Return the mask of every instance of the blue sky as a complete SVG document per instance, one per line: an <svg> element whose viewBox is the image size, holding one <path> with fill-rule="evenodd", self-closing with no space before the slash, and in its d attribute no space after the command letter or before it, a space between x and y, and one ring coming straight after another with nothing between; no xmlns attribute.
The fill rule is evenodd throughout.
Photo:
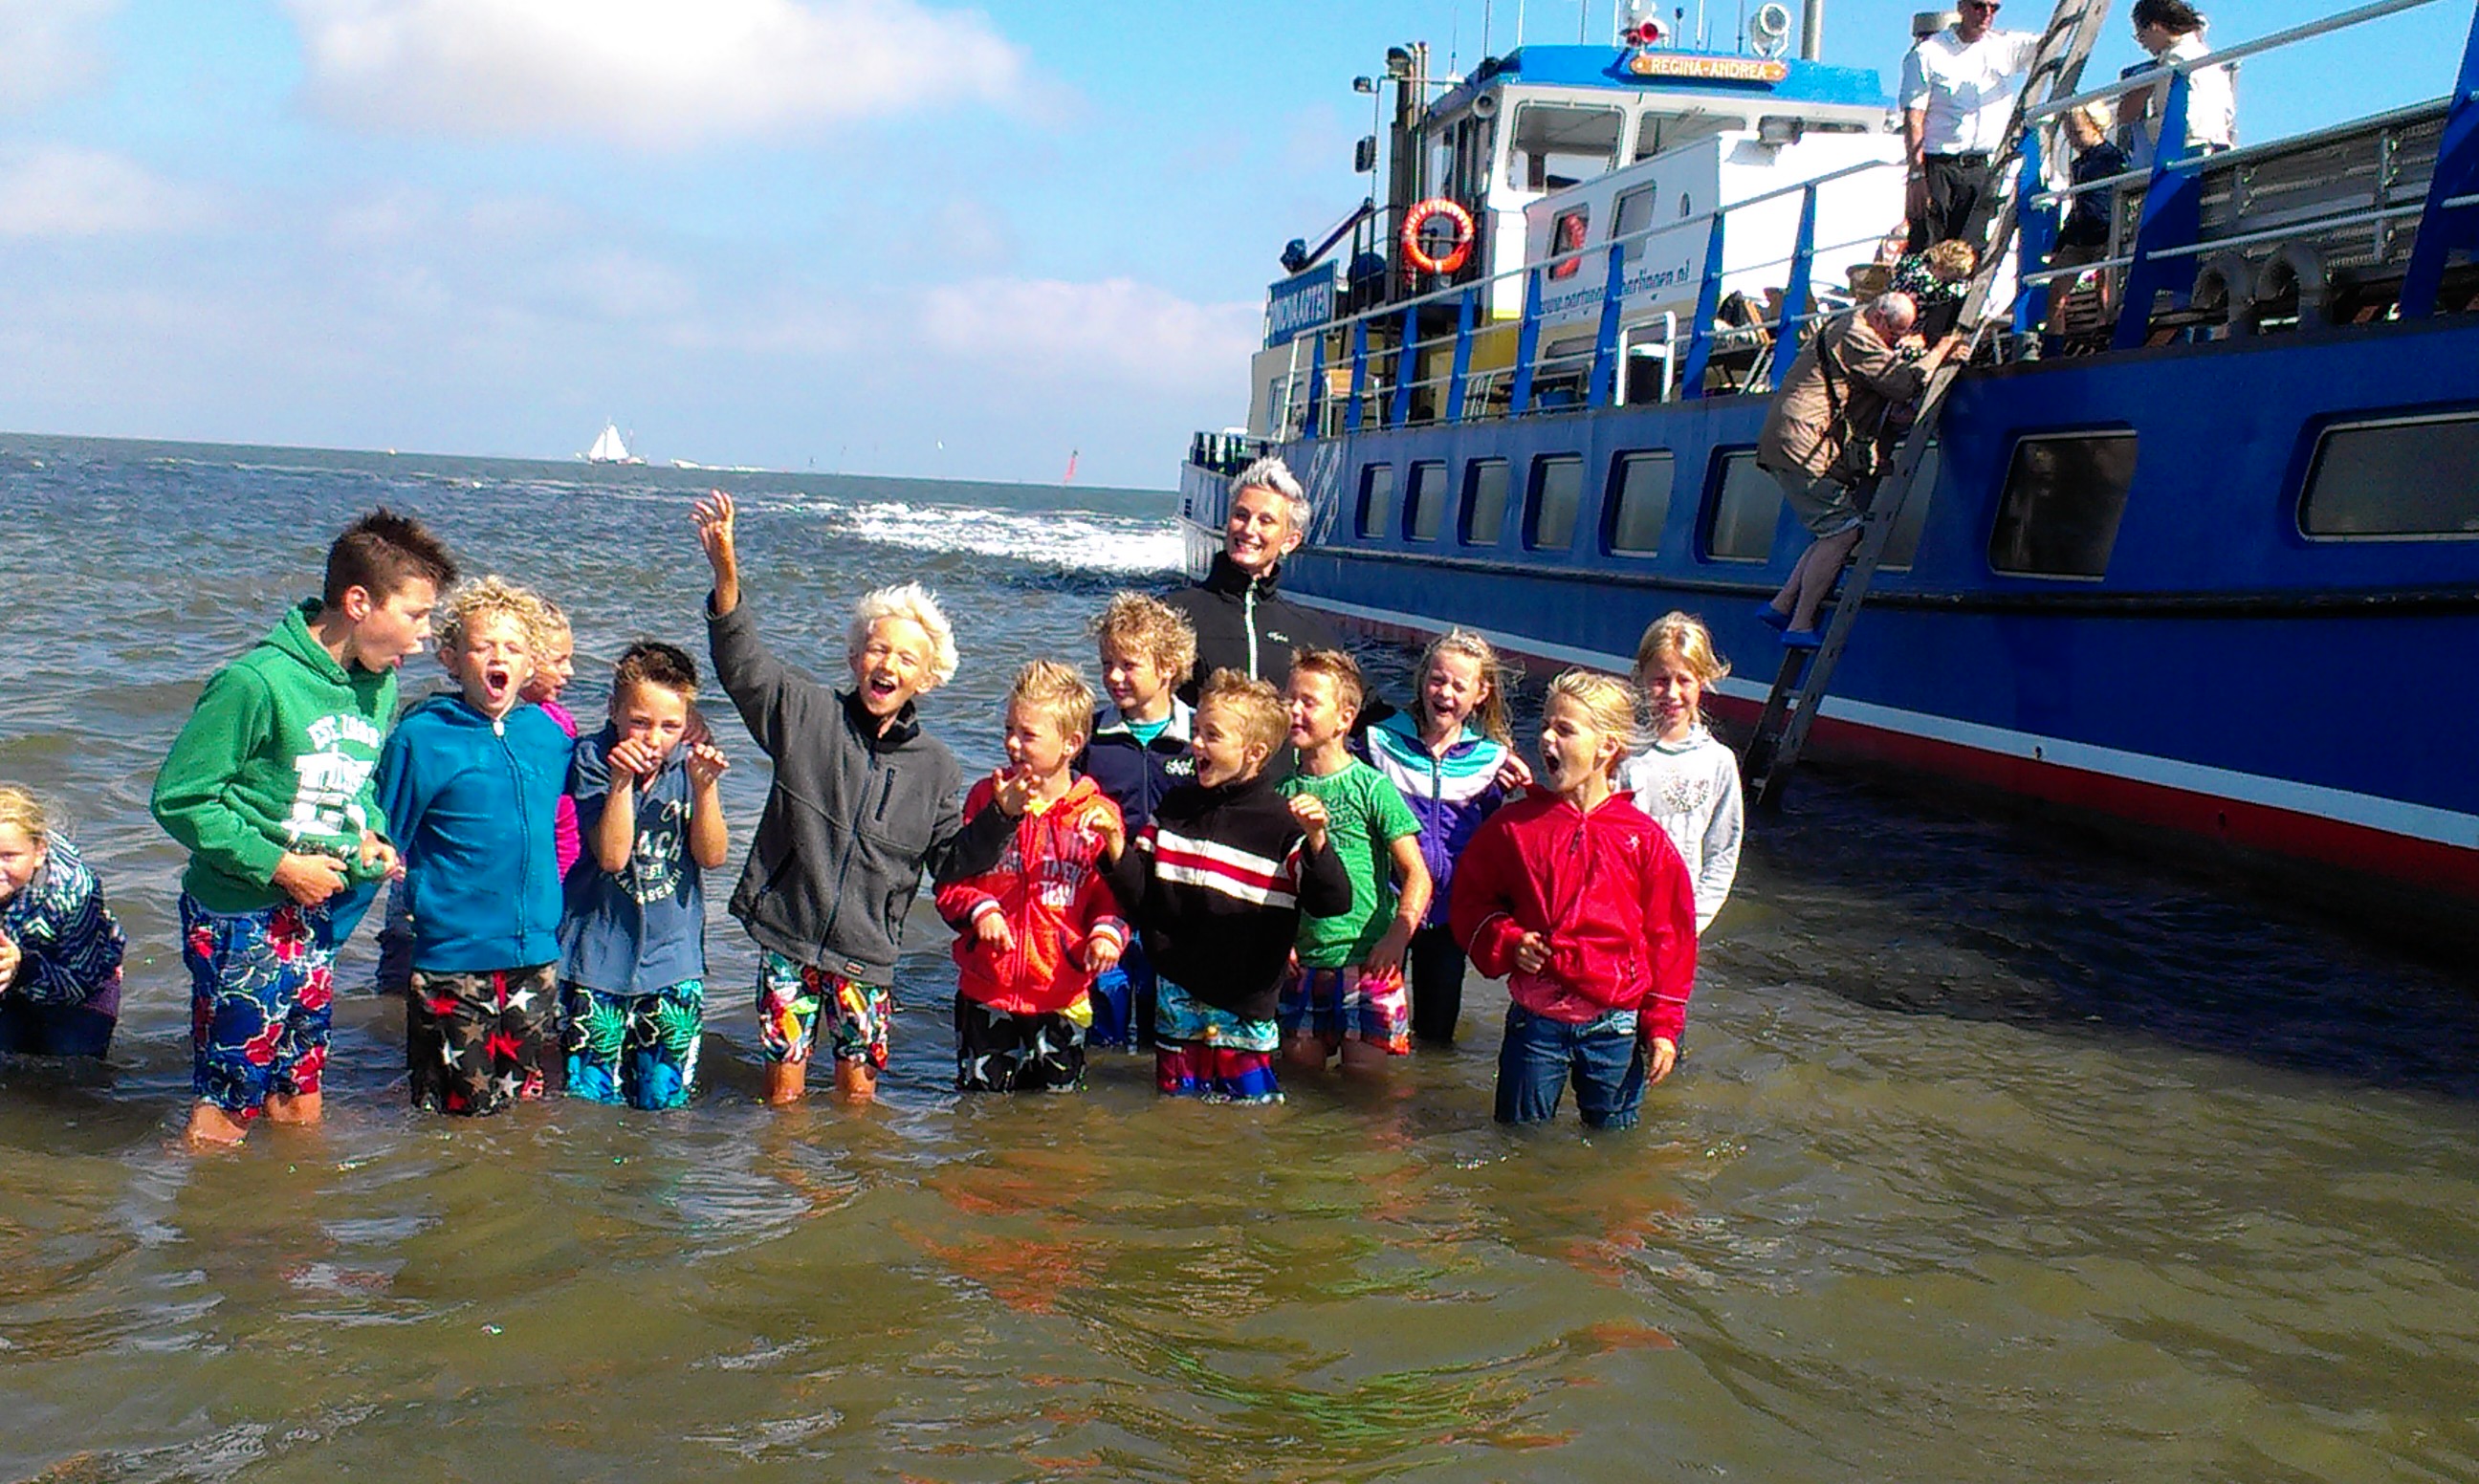
<svg viewBox="0 0 2479 1484"><path fill-rule="evenodd" d="M1361 194L1347 157L1369 114L1348 84L1394 42L1421 38L1467 68L1480 56L1483 0L1279 0L1206 7L1123 0L960 7L926 0L0 0L0 427L19 430L564 457L614 416L652 458L1002 479L1055 480L1075 448L1085 482L1166 486L1188 432L1244 415L1244 365L1281 243L1326 226ZM2449 0L2292 60L2260 59L2241 74L2241 132L2252 139L2443 94L2471 16ZM1893 72L1912 5L1829 0L1827 60ZM2222 44L2314 16L2318 4L2258 0L2218 18ZM1524 0L1527 40L1573 41L1581 11L1563 0ZM2096 64L2111 72L2138 55L2114 21ZM1495 0L1493 49L1512 43L1518 4ZM2046 11L2011 0L2003 22L2036 26ZM1607 32L1607 0L1588 0L1597 40ZM1736 27L1735 5L1710 10L1717 34Z"/></svg>

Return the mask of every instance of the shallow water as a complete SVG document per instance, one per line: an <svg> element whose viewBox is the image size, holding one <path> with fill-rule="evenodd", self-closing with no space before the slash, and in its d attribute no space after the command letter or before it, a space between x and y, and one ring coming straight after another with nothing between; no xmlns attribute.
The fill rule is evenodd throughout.
<svg viewBox="0 0 2479 1484"><path fill-rule="evenodd" d="M1816 775L1759 834L1706 955L1685 1063L1631 1136L1499 1131L1486 1117L1500 994L1475 983L1459 1050L1415 1057L1383 1087L1293 1080L1286 1107L1253 1112L1157 1102L1144 1062L1103 1055L1083 1096L958 1102L949 1091L943 932L918 915L884 1106L759 1110L747 939L717 909L705 1093L673 1116L554 1104L454 1125L403 1108L400 1011L369 996L343 1001L322 1131L260 1130L238 1154L192 1159L168 1144L187 1103L186 991L170 918L178 857L143 813L153 769L201 679L312 583L324 536L380 499L423 512L470 562L541 583L579 617L581 715L600 707L599 665L639 632L695 642L700 576L679 477L573 469L0 438L0 772L64 800L132 935L129 1005L109 1069L0 1066L0 1476L76 1480L803 1478L1334 1478L2466 1479L2478 1476L2479 998L2407 956L2208 882L1853 780ZM1085 654L1079 625L1106 594L1172 559L1159 498L1082 495L1062 537L1054 490L974 511L991 492L738 475L752 601L786 652L833 656L841 607L867 585L919 574L956 605L967 669L929 714L973 765L995 756L995 696L1030 653ZM735 823L753 820L764 769L726 716Z"/></svg>

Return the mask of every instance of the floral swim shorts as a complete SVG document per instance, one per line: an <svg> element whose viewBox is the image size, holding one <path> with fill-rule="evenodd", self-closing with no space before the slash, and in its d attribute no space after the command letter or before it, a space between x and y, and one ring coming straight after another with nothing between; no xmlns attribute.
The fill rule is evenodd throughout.
<svg viewBox="0 0 2479 1484"><path fill-rule="evenodd" d="M243 913L210 912L185 892L180 899L183 957L192 979L193 1093L196 1097L243 1121L257 1116L269 1094L290 1097L319 1093L332 1019L333 920L328 909L289 904Z"/></svg>
<svg viewBox="0 0 2479 1484"><path fill-rule="evenodd" d="M873 985L819 966L802 964L770 950L760 950L756 999L764 1057L769 1063L805 1063L816 1048L823 1016L829 1048L834 1061L864 1061L875 1070L883 1070L888 1061L888 1039L894 1007L889 986Z"/></svg>

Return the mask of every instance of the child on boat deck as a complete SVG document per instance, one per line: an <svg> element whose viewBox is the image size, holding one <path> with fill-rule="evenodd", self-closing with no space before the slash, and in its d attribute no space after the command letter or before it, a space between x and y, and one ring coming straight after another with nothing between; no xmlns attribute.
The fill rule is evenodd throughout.
<svg viewBox="0 0 2479 1484"><path fill-rule="evenodd" d="M717 490L696 506L697 530L714 576L706 617L715 673L774 771L769 794L730 908L760 948L756 995L770 1105L795 1103L805 1094L806 1066L822 1034L834 1058L837 1087L854 1102L869 1102L887 1061L893 978L904 922L927 867L941 878L985 871L998 859L1030 793L1013 779L994 789L994 806L966 823L958 806L962 774L951 752L922 731L915 698L951 678L958 662L951 627L934 597L916 583L881 589L863 597L847 630L852 689L839 693L789 668L765 648L740 588L733 499Z"/></svg>
<svg viewBox="0 0 2479 1484"><path fill-rule="evenodd" d="M952 953L959 970L955 1013L958 1091L1075 1090L1083 1084L1094 976L1118 962L1129 936L1103 877L1104 857L1125 837L1118 808L1090 779L1076 777L1068 764L1086 744L1094 695L1073 669L1054 661L1034 661L1021 668L1009 691L1004 728L1009 773L1030 795L1008 846L993 869L940 883L937 910L959 934ZM976 815L993 802L1001 778L977 781L965 804L966 814Z"/></svg>
<svg viewBox="0 0 2479 1484"><path fill-rule="evenodd" d="M555 855L555 818L573 745L549 716L523 700L545 627L540 599L495 576L460 587L443 605L442 651L460 690L422 702L389 736L378 772L377 795L402 844L413 930L413 974L406 1013L407 1063L413 1106L460 1116L491 1116L519 1100L540 1099L550 1087L561 900Z"/></svg>
<svg viewBox="0 0 2479 1484"><path fill-rule="evenodd" d="M1700 704L1704 688L1728 674L1728 666L1716 654L1709 631L1701 622L1682 612L1671 612L1646 628L1635 654L1634 677L1648 707L1653 734L1649 747L1623 765L1617 786L1669 833L1695 883L1698 934L1707 929L1730 894L1743 839L1743 806L1736 755L1707 730Z"/></svg>
<svg viewBox="0 0 2479 1484"><path fill-rule="evenodd" d="M1456 934L1485 976L1509 978L1510 1004L1497 1071L1495 1118L1504 1123L1550 1121L1571 1080L1587 1127L1621 1128L1634 1124L1647 1080L1659 1083L1674 1065L1697 960L1693 883L1666 833L1611 785L1634 731L1635 699L1624 683L1605 676L1569 670L1551 682L1542 727L1540 789L1510 805L1480 827L1458 866L1449 915Z"/></svg>
<svg viewBox="0 0 2479 1484"><path fill-rule="evenodd" d="M193 1106L187 1135L192 1144L238 1142L262 1111L274 1122L317 1123L332 1012L332 955L369 901L365 888L398 869L372 794L372 776L396 702L397 667L426 642L439 589L454 580L455 563L420 524L380 508L341 533L329 550L321 596L302 602L259 646L211 678L157 776L150 804L158 824L191 853L180 902L183 953L192 980Z"/></svg>
<svg viewBox="0 0 2479 1484"><path fill-rule="evenodd" d="M685 651L647 640L631 646L615 664L606 725L575 746L566 781L589 852L564 878L560 987L567 1092L582 1099L655 1111L685 1106L693 1089L702 1039L705 965L703 873L727 863L728 836L718 785L729 762L696 726L697 667Z"/></svg>
<svg viewBox="0 0 2479 1484"><path fill-rule="evenodd" d="M1395 785L1419 826L1418 847L1433 886L1426 915L1412 938L1407 957L1412 1036L1419 1045L1451 1046L1458 1027L1467 960L1446 921L1453 867L1479 825L1503 805L1511 789L1530 783L1530 771L1513 750L1501 667L1495 650L1477 634L1455 628L1430 643L1415 672L1418 687L1411 711L1392 713L1366 729L1360 743L1368 762Z"/></svg>
<svg viewBox="0 0 2479 1484"><path fill-rule="evenodd" d="M1072 763L1075 773L1089 778L1116 804L1128 832L1142 830L1160 800L1194 775L1190 747L1193 711L1174 691L1194 667L1197 638L1186 616L1157 598L1128 591L1115 594L1095 624L1104 688L1112 704L1092 716L1089 740ZM1116 965L1097 977L1092 992L1093 1022L1088 1038L1092 1046L1150 1046L1155 1005L1155 975L1139 941L1132 941Z"/></svg>
<svg viewBox="0 0 2479 1484"><path fill-rule="evenodd" d="M1402 975L1404 953L1428 906L1432 888L1418 842L1419 827L1393 782L1348 751L1348 740L1365 698L1365 683L1356 662L1340 651L1309 650L1295 655L1287 685L1291 743L1298 752L1298 770L1279 786L1285 797L1314 799L1322 806L1328 838L1350 882L1354 902L1344 914L1303 919L1296 944L1297 969L1277 1000L1287 1062L1304 1068L1320 1068L1339 1051L1345 1069L1370 1071L1410 1051L1410 1011Z"/></svg>
<svg viewBox="0 0 2479 1484"><path fill-rule="evenodd" d="M101 885L71 842L53 826L39 801L20 786L0 783L0 1053L101 1058L115 1031L122 985L123 934L105 903Z"/></svg>
<svg viewBox="0 0 2479 1484"><path fill-rule="evenodd" d="M1162 799L1151 821L1112 863L1111 886L1142 936L1157 973L1157 1084L1163 1093L1252 1102L1280 1100L1274 1057L1281 1044L1275 1008L1302 916L1331 916L1350 910L1351 883L1328 840L1324 806L1311 794L1285 803L1265 770L1290 731L1288 711L1279 691L1234 671L1217 669L1202 688L1195 717L1195 778Z"/></svg>

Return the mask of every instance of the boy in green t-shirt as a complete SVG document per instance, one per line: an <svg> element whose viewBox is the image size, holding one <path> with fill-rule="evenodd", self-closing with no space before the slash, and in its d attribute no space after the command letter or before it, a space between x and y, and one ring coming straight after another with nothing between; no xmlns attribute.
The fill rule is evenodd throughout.
<svg viewBox="0 0 2479 1484"><path fill-rule="evenodd" d="M1338 1050L1346 1070L1374 1069L1410 1051L1409 1006L1401 970L1405 950L1427 908L1433 886L1418 846L1418 824L1392 780L1348 752L1348 739L1366 692L1361 672L1349 654L1314 649L1295 656L1286 690L1299 769L1281 785L1305 826L1319 815L1353 884L1353 908L1338 917L1303 917L1296 951L1298 971L1283 989L1276 1011L1291 1065L1320 1069Z"/></svg>

